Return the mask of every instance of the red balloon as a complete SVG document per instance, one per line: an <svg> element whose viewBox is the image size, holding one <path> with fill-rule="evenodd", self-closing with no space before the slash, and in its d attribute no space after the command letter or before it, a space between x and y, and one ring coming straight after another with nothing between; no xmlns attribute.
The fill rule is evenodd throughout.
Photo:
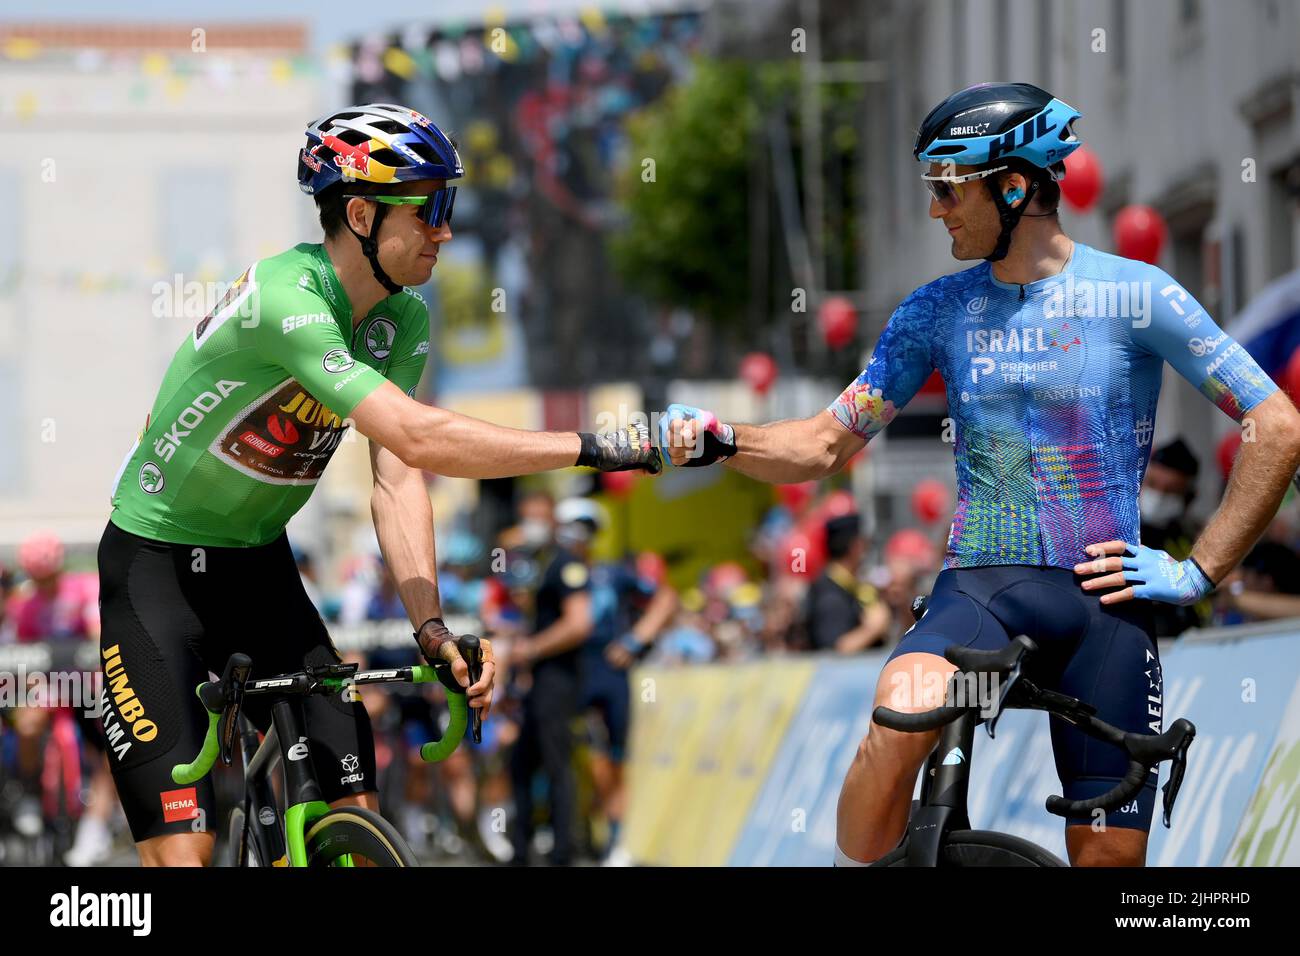
<svg viewBox="0 0 1300 956"><path fill-rule="evenodd" d="M740 361L740 376L757 394L762 395L768 391L776 379L778 374L777 364L769 354L761 352L752 352L745 355Z"/></svg>
<svg viewBox="0 0 1300 956"><path fill-rule="evenodd" d="M604 490L614 498L623 498L630 493L638 477L638 471L623 471L621 472L606 472L601 475L601 479Z"/></svg>
<svg viewBox="0 0 1300 956"><path fill-rule="evenodd" d="M851 491L840 489L829 494L821 506L822 518L822 523L831 518L850 514L856 511L856 505Z"/></svg>
<svg viewBox="0 0 1300 956"><path fill-rule="evenodd" d="M924 479L917 484L912 494L911 505L914 515L920 520L928 523L937 520L949 509L949 495L947 487L943 482L935 479Z"/></svg>
<svg viewBox="0 0 1300 956"><path fill-rule="evenodd" d="M1098 158L1088 147L1082 146L1065 158L1066 175L1060 182L1060 188L1064 199L1075 209L1084 213L1093 206L1102 192L1103 184L1102 170Z"/></svg>
<svg viewBox="0 0 1300 956"><path fill-rule="evenodd" d="M806 506L816 491L817 481L806 481L798 483L777 485L778 500L793 514L798 516Z"/></svg>
<svg viewBox="0 0 1300 956"><path fill-rule="evenodd" d="M1167 236L1167 229L1161 214L1151 207L1143 205L1129 205L1120 210L1114 222L1114 238L1117 251L1120 256L1155 264L1158 260Z"/></svg>
<svg viewBox="0 0 1300 956"><path fill-rule="evenodd" d="M1284 390L1286 391L1293 401L1300 401L1300 348L1297 348L1291 357L1281 377Z"/></svg>
<svg viewBox="0 0 1300 956"><path fill-rule="evenodd" d="M933 371L923 384L918 394L925 395L944 395L946 391L946 386L944 380L938 371Z"/></svg>
<svg viewBox="0 0 1300 956"><path fill-rule="evenodd" d="M929 567L934 564L936 557L936 550L932 541L922 531L912 528L906 528L900 530L890 537L885 547L885 557L887 561L899 560L908 561L919 567Z"/></svg>
<svg viewBox="0 0 1300 956"><path fill-rule="evenodd" d="M779 573L783 575L811 579L819 574L825 563L825 534L823 525L820 538L801 529L796 529L785 536L776 550L773 559Z"/></svg>
<svg viewBox="0 0 1300 956"><path fill-rule="evenodd" d="M857 312L851 301L843 296L832 296L824 301L819 309L818 323L825 342L831 349L838 349L848 345L854 339L857 329Z"/></svg>
<svg viewBox="0 0 1300 956"><path fill-rule="evenodd" d="M1217 461L1222 477L1226 482L1232 469L1237 454L1242 444L1242 436L1240 431L1234 430L1224 436L1217 447L1216 454Z"/></svg>

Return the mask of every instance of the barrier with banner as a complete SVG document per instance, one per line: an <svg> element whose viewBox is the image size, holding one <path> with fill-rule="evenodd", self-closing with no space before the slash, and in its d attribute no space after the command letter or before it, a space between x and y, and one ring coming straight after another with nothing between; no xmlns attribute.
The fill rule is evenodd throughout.
<svg viewBox="0 0 1300 956"><path fill-rule="evenodd" d="M871 700L886 653L876 652L849 659L811 656L692 668L640 668L633 680L633 726L628 759L629 803L625 827L626 846L637 861L656 865L825 866L833 859L836 810L842 779L869 724ZM1300 862L1300 621L1202 632L1162 647L1164 723L1184 715L1198 727L1170 830L1162 825L1158 798L1147 863L1154 866L1282 865ZM1046 714L1011 710L999 721L996 740L977 732L969 797L972 826L1021 835L1065 858L1063 821L1045 811L1046 796L1059 792Z"/></svg>

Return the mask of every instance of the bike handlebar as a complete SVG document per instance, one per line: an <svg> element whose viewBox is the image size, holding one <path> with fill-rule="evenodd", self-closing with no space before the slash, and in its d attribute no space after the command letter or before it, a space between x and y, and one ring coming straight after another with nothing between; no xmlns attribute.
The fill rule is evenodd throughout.
<svg viewBox="0 0 1300 956"><path fill-rule="evenodd" d="M1148 774L1163 760L1173 761L1170 778L1165 787L1165 822L1168 826L1173 803L1181 783L1186 757L1186 752L1195 735L1195 727L1186 718L1178 718L1165 733L1157 735L1122 733L1119 741L1110 741L1121 744L1130 754L1129 769L1122 781L1107 793L1085 800L1070 800L1054 795L1047 798L1046 809L1057 816L1086 816L1098 809L1109 810L1127 803L1137 796L1145 784ZM1115 730L1107 724L1097 730ZM1093 735L1107 739L1102 733Z"/></svg>
<svg viewBox="0 0 1300 956"><path fill-rule="evenodd" d="M964 672L1002 675L1008 677L989 725L995 722L1004 705L1044 710L1060 717L1091 736L1123 748L1130 757L1129 768L1121 782L1105 794L1084 800L1068 800L1056 794L1047 798L1046 810L1062 817L1090 815L1096 809L1112 810L1132 800L1142 789L1150 772L1161 762L1171 760L1170 776L1164 788L1164 824L1168 828L1174 803L1184 775L1188 748L1195 736L1195 725L1181 717L1163 733L1152 735L1125 732L1096 717L1093 708L1058 692L1042 689L1029 680L1020 680L1021 664L1038 647L1023 634L999 650L985 650L953 645L944 650L944 657ZM916 733L936 730L974 711L976 707L950 705L948 693L939 708L920 712L899 712L883 706L875 708L872 719L883 727L902 732ZM1018 692L1014 704L1006 704L1014 686ZM952 689L955 674L949 677L947 689Z"/></svg>
<svg viewBox="0 0 1300 956"><path fill-rule="evenodd" d="M174 765L171 774L173 781L181 786L195 783L209 773L219 757L227 767L231 764L240 708L245 694L277 694L281 696L303 696L313 694L341 694L346 686L383 683L441 683L446 690L450 717L449 725L441 737L420 746L420 756L427 762L441 761L455 751L462 741L469 722L466 694L452 674L450 665L434 666L425 664L357 673L355 665L328 664L323 667L263 680L248 680L252 664L246 655L235 653L228 661L219 680L201 683L196 689L196 694L208 715L208 728L200 752L192 762ZM482 671L481 647L476 636L465 635L457 639L457 646L470 668L470 685L476 683ZM475 709L475 741L481 741L481 713Z"/></svg>

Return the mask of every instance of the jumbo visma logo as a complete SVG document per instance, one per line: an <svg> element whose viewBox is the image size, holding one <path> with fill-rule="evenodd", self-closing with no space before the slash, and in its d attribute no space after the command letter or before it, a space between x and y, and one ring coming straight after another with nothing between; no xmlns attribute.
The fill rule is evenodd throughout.
<svg viewBox="0 0 1300 956"><path fill-rule="evenodd" d="M122 658L118 644L102 650L103 668L106 682L102 698L102 724L106 740L120 762L133 746L127 732L137 741L147 743L155 740L159 728L146 714L144 706L133 689Z"/></svg>

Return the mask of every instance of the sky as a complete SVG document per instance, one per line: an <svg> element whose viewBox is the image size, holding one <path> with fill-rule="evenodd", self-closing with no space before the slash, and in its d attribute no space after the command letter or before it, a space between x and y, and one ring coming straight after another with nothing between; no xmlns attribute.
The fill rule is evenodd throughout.
<svg viewBox="0 0 1300 956"><path fill-rule="evenodd" d="M101 0L50 0L38 10L24 15L0 14L0 22L36 22L56 20L91 21L99 23L154 22L185 22L279 20L306 21L311 27L311 45L319 52L334 44L347 42L370 33L387 33L415 22L438 23L466 19L478 19L491 10L503 11L507 16L549 13L572 13L592 4L605 11L660 9L699 6L698 2L674 2L667 0L590 0L384 0L382 16L374 16L370 5L340 0L317 0L313 2L281 0L132 0L127 4L109 6Z"/></svg>

